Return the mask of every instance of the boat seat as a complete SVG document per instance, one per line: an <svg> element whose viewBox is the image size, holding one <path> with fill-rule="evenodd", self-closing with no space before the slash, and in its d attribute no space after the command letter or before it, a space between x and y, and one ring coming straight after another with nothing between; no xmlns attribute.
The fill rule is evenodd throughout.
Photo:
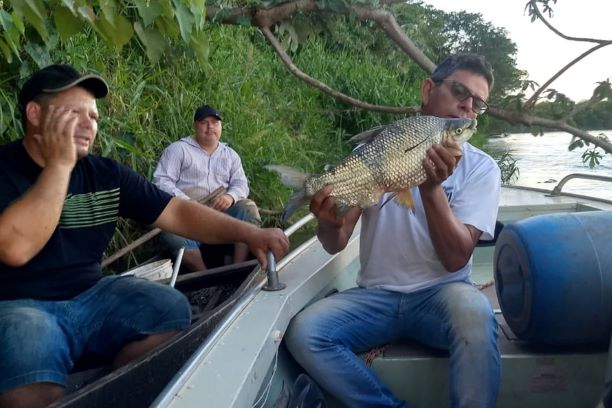
<svg viewBox="0 0 612 408"><path fill-rule="evenodd" d="M518 407L534 407L539 406L572 407L583 406L576 401L586 401L592 398L594 402L601 392L606 367L607 345L598 346L588 345L577 347L556 347L530 344L517 338L506 324L501 313L495 313L499 324L498 341L501 357L502 383L500 387L500 400L516 401L516 404L502 404L499 408ZM447 351L427 347L416 342L407 340L383 346L370 361L367 355L361 355L386 385L400 398L407 400L410 406L448 406L448 385L449 355ZM431 400L431 395L424 391L431 389L433 383L438 391L435 402ZM552 405L541 403L544 397L554 401Z"/></svg>

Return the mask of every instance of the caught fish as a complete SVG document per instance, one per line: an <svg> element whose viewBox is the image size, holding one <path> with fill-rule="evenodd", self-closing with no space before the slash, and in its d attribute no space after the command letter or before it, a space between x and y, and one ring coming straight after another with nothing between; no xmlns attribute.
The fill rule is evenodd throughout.
<svg viewBox="0 0 612 408"><path fill-rule="evenodd" d="M382 195L387 192L396 193L393 200L403 206L414 208L410 188L417 186L425 181L427 176L422 164L428 149L435 144L444 144L451 139L460 145L471 137L476 130L477 119L440 118L433 116L416 116L403 119L387 125L377 127L354 136L351 141L361 144L339 164L328 169L318 175L308 175L287 166L275 165L266 166L267 169L277 172L281 177L282 183L295 190L285 208L282 218L286 220L303 205L309 202L311 197L328 183L334 186L331 196L336 198L338 214L343 214L351 207L359 206L364 209L378 203ZM462 156L462 151L456 149L449 149L454 156Z"/></svg>

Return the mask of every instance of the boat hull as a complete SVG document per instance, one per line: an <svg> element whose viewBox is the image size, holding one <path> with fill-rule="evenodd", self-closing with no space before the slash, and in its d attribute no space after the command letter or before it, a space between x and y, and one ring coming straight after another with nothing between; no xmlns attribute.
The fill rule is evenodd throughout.
<svg viewBox="0 0 612 408"><path fill-rule="evenodd" d="M215 307L208 310L196 310L196 319L189 328L166 344L144 357L112 372L106 367L99 367L72 375L69 379L68 392L73 391L55 405L59 407L84 408L125 408L148 407L198 347L210 334L221 320L241 297L246 292L259 283L263 278L259 268L255 269L255 261L250 261L234 266L230 266L188 276L177 281L176 287L189 297L206 288L219 288L219 291L226 291L233 286L233 293L225 299L220 298L219 302ZM91 382L89 373L95 376L100 373L107 373L95 381L83 386L82 382Z"/></svg>

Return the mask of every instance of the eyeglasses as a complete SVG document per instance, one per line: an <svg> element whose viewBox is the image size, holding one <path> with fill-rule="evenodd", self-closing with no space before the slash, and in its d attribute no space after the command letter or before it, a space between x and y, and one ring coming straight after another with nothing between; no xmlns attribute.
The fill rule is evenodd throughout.
<svg viewBox="0 0 612 408"><path fill-rule="evenodd" d="M473 95L467 87L459 82L451 79L443 79L441 80L434 80L435 83L445 82L445 83L449 84L449 88L452 94L459 102L463 102L469 98L472 98L472 111L477 114L483 114L488 108L488 104L484 100L477 96Z"/></svg>

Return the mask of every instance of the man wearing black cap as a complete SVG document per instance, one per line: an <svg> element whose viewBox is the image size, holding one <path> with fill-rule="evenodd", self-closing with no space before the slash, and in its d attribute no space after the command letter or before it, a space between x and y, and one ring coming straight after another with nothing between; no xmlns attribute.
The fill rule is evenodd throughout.
<svg viewBox="0 0 612 408"><path fill-rule="evenodd" d="M261 220L255 203L247 198L249 194L248 182L239 155L226 144L220 142L222 131L222 117L218 110L208 105L204 105L197 108L194 115L194 135L185 137L173 143L163 152L153 177L153 182L161 189L179 198L187 200L199 200L208 195L218 188L223 187L224 193L216 197L209 205L214 209L238 219L259 225ZM181 247L185 248L183 264L192 271L206 269L198 247L198 242L167 234L162 234L162 239L169 248L177 250ZM236 243L234 253L234 263L246 260L248 256L248 247L241 243Z"/></svg>
<svg viewBox="0 0 612 408"><path fill-rule="evenodd" d="M25 131L24 139L0 146L0 407L43 407L62 397L67 375L77 360L83 356L107 359L118 367L142 355L190 325L190 306L182 294L167 286L131 277L101 276L100 260L113 234L118 217L126 217L205 242L245 241L264 266L267 251L272 251L278 259L287 251L288 240L281 230L260 228L239 221L191 201L179 200L160 190L136 173L112 160L88 154L96 136L98 115L96 99L106 96L108 88L104 80L96 75L82 76L69 65L52 65L34 73L24 84L19 96Z"/></svg>

